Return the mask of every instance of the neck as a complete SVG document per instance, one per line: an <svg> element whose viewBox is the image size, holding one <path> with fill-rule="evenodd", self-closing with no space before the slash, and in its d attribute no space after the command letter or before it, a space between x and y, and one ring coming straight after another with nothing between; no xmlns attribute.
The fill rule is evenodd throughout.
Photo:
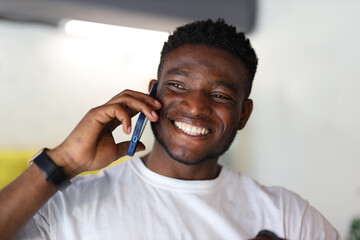
<svg viewBox="0 0 360 240"><path fill-rule="evenodd" d="M214 159L210 159L200 163L192 165L188 165L177 161L171 157L161 145L155 140L152 152L146 155L141 158L147 168L161 175L177 179L192 180L208 180L216 178L220 174L221 167L218 163L218 158Z"/></svg>

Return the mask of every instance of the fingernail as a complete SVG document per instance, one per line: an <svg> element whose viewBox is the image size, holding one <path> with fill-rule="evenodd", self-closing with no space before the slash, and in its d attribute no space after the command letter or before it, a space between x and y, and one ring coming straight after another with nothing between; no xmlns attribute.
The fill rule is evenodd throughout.
<svg viewBox="0 0 360 240"><path fill-rule="evenodd" d="M127 133L130 134L131 132L131 127L130 125L127 129Z"/></svg>
<svg viewBox="0 0 360 240"><path fill-rule="evenodd" d="M153 117L157 118L158 116L156 112L154 111L151 112L151 113Z"/></svg>
<svg viewBox="0 0 360 240"><path fill-rule="evenodd" d="M159 101L155 100L154 99L154 103L157 105L161 105L161 103Z"/></svg>

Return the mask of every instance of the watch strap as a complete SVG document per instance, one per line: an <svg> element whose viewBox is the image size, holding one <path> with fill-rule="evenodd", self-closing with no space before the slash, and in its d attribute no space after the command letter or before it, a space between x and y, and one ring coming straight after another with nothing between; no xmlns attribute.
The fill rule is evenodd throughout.
<svg viewBox="0 0 360 240"><path fill-rule="evenodd" d="M63 192L71 183L70 179L66 176L63 170L63 168L57 166L50 158L46 153L47 148L44 148L39 154L35 155L32 161L42 172L45 176L47 181L51 183L58 189Z"/></svg>

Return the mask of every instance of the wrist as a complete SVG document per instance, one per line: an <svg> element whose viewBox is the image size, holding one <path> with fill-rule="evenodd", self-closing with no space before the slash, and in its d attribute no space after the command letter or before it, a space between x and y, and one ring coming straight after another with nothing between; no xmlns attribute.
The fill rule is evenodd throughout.
<svg viewBox="0 0 360 240"><path fill-rule="evenodd" d="M55 147L57 148L47 150L46 153L53 161L56 165L62 168L66 176L68 176L70 180L71 179L79 174L84 171L81 168L75 164L74 163L73 159L64 151L62 151L59 147Z"/></svg>
<svg viewBox="0 0 360 240"><path fill-rule="evenodd" d="M63 168L56 165L52 159L46 154L47 148L45 148L40 151L33 157L31 158L30 163L32 163L37 166L40 171L42 172L46 179L46 181L50 183L55 186L58 190L63 191L71 184L70 180L66 175L63 170Z"/></svg>

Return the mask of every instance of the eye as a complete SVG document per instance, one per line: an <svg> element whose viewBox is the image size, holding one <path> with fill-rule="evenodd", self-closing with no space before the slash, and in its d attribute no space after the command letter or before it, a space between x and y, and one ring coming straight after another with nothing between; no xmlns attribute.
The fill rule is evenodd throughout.
<svg viewBox="0 0 360 240"><path fill-rule="evenodd" d="M184 89L184 87L178 83L168 83L171 85L177 88Z"/></svg>
<svg viewBox="0 0 360 240"><path fill-rule="evenodd" d="M220 94L214 94L213 97L223 99L229 99L229 98Z"/></svg>
<svg viewBox="0 0 360 240"><path fill-rule="evenodd" d="M212 94L213 99L218 102L225 103L232 101L232 98L230 96L222 94L216 93L214 94Z"/></svg>
<svg viewBox="0 0 360 240"><path fill-rule="evenodd" d="M167 85L169 89L175 92L177 92L181 91L181 92L185 90L185 86L182 84L178 82L168 82Z"/></svg>

